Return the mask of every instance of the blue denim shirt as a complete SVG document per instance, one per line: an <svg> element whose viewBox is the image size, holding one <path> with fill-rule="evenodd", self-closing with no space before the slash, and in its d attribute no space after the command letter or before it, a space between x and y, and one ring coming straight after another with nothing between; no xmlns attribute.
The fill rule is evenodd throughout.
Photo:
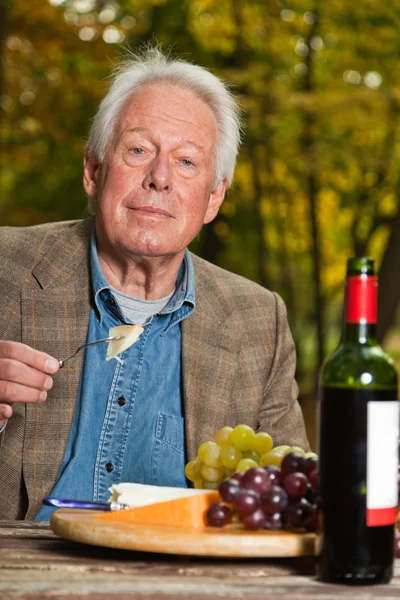
<svg viewBox="0 0 400 600"><path fill-rule="evenodd" d="M86 349L80 389L70 434L61 468L51 495L59 498L107 501L110 495L108 488L113 484L125 481L186 488L187 482L184 474L185 458L183 401L181 379L181 331L179 323L195 310L194 271L190 255L187 250L178 277L176 291L162 312L153 316L136 343L120 355L121 362L115 359L105 360L107 343ZM94 231L91 246L91 265L94 302L90 312L88 342L107 337L111 327L126 323L102 270L97 254ZM35 520L48 520L54 509L43 506Z"/></svg>

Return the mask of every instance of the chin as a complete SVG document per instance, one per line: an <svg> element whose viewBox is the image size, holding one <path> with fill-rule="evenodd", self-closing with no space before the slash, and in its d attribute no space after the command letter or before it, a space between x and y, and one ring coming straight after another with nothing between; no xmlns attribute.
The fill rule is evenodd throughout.
<svg viewBox="0 0 400 600"><path fill-rule="evenodd" d="M159 243L139 242L136 241L131 244L124 244L124 249L133 255L136 255L146 257L155 257L162 256L168 254L174 254L174 252L164 244Z"/></svg>

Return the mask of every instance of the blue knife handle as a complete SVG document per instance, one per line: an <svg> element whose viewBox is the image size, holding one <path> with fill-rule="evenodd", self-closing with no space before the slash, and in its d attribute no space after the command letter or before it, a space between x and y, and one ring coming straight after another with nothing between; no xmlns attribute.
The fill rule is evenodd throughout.
<svg viewBox="0 0 400 600"><path fill-rule="evenodd" d="M106 503L103 502L87 501L69 500L50 497L46 497L41 501L46 505L58 508L73 508L86 509L108 511L116 511L124 509L129 508L127 505L116 502Z"/></svg>

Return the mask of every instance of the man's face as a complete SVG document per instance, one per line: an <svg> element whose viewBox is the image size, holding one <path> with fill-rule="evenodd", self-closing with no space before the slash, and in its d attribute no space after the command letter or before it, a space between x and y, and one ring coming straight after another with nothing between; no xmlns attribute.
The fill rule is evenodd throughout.
<svg viewBox="0 0 400 600"><path fill-rule="evenodd" d="M217 132L216 119L210 107L189 90L167 84L146 85L131 96L118 118L113 137L109 142L102 165L86 155L84 185L89 196L96 199L96 230L102 244L123 254L152 257L171 256L182 253L204 224L208 223L214 219L222 202L226 187L225 182L213 189L215 148Z"/></svg>

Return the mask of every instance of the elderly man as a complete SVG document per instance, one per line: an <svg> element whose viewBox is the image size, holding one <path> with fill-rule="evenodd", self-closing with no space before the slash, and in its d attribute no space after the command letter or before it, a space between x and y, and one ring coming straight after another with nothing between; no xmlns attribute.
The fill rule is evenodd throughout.
<svg viewBox="0 0 400 600"><path fill-rule="evenodd" d="M180 61L167 59L159 50L151 49L139 56L132 56L120 68L94 120L84 159L84 186L95 216L87 220L16 229L2 228L0 236L1 267L0 368L0 515L4 518L48 518L50 509L40 506L44 495L107 501L111 484L124 481L185 487L184 462L195 457L199 444L212 437L221 426L243 423L270 433L276 443L308 447L294 379L295 352L282 300L275 294L245 279L222 270L191 254L186 248L203 226L216 217L232 178L239 141L238 107L226 86L206 69ZM112 326L135 323L145 326L139 340L116 359L105 361L106 348L103 343L81 352L60 371L57 359L69 357L81 344L107 337Z"/></svg>

